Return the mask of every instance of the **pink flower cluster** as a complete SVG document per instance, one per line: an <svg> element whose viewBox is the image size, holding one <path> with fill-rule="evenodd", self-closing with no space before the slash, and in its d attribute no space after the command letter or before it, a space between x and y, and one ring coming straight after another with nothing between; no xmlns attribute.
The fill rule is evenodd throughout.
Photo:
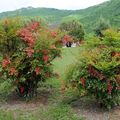
<svg viewBox="0 0 120 120"><path fill-rule="evenodd" d="M10 60L11 59L3 59L2 64L2 68L4 68L4 69L11 63Z"/></svg>
<svg viewBox="0 0 120 120"><path fill-rule="evenodd" d="M66 44L68 42L72 42L71 36L67 35L65 35L63 39L63 44Z"/></svg>
<svg viewBox="0 0 120 120"><path fill-rule="evenodd" d="M35 40L35 39L32 34L27 28L24 28L20 30L20 37L21 37L23 41L27 43L29 47L33 47Z"/></svg>
<svg viewBox="0 0 120 120"><path fill-rule="evenodd" d="M43 58L43 59L46 64L49 60L49 56L48 55L44 55Z"/></svg>
<svg viewBox="0 0 120 120"><path fill-rule="evenodd" d="M25 49L26 53L28 57L32 57L33 53L34 53L34 49L29 47Z"/></svg>
<svg viewBox="0 0 120 120"><path fill-rule="evenodd" d="M10 73L10 75L14 75L16 72L15 68L13 67L11 67L9 71Z"/></svg>
<svg viewBox="0 0 120 120"><path fill-rule="evenodd" d="M41 67L38 67L35 69L36 75L39 75L41 69L39 68Z"/></svg>
<svg viewBox="0 0 120 120"><path fill-rule="evenodd" d="M57 37L57 32L53 31L52 30L51 35L53 38Z"/></svg>
<svg viewBox="0 0 120 120"><path fill-rule="evenodd" d="M28 27L27 25L27 29L31 31L33 31L37 30L40 25L40 22L34 22L34 20L31 24L30 23Z"/></svg>
<svg viewBox="0 0 120 120"><path fill-rule="evenodd" d="M34 22L34 21L27 26L19 31L19 34L22 40L27 43L28 46L29 47L25 49L26 53L28 56L29 57L31 57L34 52L34 49L33 49L35 42L36 39L35 34L32 33L35 33L37 29L38 29L40 24L38 23L40 22Z"/></svg>

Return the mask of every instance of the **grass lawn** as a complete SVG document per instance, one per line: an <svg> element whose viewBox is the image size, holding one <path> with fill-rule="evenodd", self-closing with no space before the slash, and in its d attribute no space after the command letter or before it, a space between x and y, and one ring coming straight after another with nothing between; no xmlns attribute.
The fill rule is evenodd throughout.
<svg viewBox="0 0 120 120"><path fill-rule="evenodd" d="M17 103L12 102L4 106L5 105L0 105L3 107L0 107L0 120L83 120L85 119L78 115L77 115L70 105L62 101L64 97L59 90L61 85L61 81L64 80L65 72L68 66L76 61L79 53L79 49L81 48L66 48L62 49L62 58L59 58L54 61L54 71L60 74L60 77L57 79L51 79L46 82L45 85L51 85L54 92L50 95L49 96L47 101L45 105L44 104L42 104L40 99L42 99L42 98L39 99L40 101L40 104L39 102L37 103L33 102L25 104L25 101L23 101L17 104ZM71 95L73 93L70 93L66 95L71 97ZM43 98L43 103L46 101ZM34 104L36 105L34 108ZM47 98L43 97L44 98L46 99ZM42 95L44 96L44 94Z"/></svg>
<svg viewBox="0 0 120 120"><path fill-rule="evenodd" d="M48 82L54 87L55 87L59 88L61 84L61 82L65 80L64 77L65 79L65 73L67 69L68 71L68 67L73 63L77 61L78 57L79 54L81 49L83 48L80 47L76 47L78 48L63 48L62 51L62 57L61 58L57 58L53 63L54 67L54 71L60 75L60 78L58 79L52 79L49 81Z"/></svg>

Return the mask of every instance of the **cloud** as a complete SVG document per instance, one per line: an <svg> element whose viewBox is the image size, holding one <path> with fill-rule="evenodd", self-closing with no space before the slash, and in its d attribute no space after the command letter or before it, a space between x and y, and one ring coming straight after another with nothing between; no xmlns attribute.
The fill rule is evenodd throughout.
<svg viewBox="0 0 120 120"><path fill-rule="evenodd" d="M80 9L95 5L101 3L105 1L108 1L106 0L0 0L0 12L13 10L18 9L24 7L32 6L33 7L46 7L51 8L66 9Z"/></svg>
<svg viewBox="0 0 120 120"><path fill-rule="evenodd" d="M108 1L106 0L31 0L31 2L32 6L37 7L48 7L52 8L65 9L80 9L95 5L101 3L105 1Z"/></svg>
<svg viewBox="0 0 120 120"><path fill-rule="evenodd" d="M31 5L30 2L30 0L0 0L0 12L4 11L8 11L18 9L22 7L26 7Z"/></svg>

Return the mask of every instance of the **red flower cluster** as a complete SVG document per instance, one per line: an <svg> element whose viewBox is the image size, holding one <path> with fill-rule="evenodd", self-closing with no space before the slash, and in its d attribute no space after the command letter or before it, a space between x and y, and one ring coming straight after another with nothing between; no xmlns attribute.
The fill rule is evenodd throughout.
<svg viewBox="0 0 120 120"><path fill-rule="evenodd" d="M33 47L35 42L35 35L34 37L33 32L37 30L39 26L39 23L37 22L32 22L32 23L28 25L28 26L24 28L19 31L19 36L20 34L21 39L27 43L29 47Z"/></svg>
<svg viewBox="0 0 120 120"><path fill-rule="evenodd" d="M112 57L120 57L120 53L113 52L111 53Z"/></svg>
<svg viewBox="0 0 120 120"><path fill-rule="evenodd" d="M3 59L2 64L2 68L4 68L4 69L11 63L10 60L11 59Z"/></svg>
<svg viewBox="0 0 120 120"><path fill-rule="evenodd" d="M57 37L57 32L53 31L52 30L51 35L53 38Z"/></svg>
<svg viewBox="0 0 120 120"><path fill-rule="evenodd" d="M63 41L66 42L71 42L72 40L70 36L69 35L65 35Z"/></svg>
<svg viewBox="0 0 120 120"><path fill-rule="evenodd" d="M85 87L86 81L87 80L83 77L80 79L83 86Z"/></svg>
<svg viewBox="0 0 120 120"><path fill-rule="evenodd" d="M89 65L88 67L88 71L91 76L99 78L101 80L102 80L106 77L102 74L104 73L99 72L96 70L95 69L92 65Z"/></svg>
<svg viewBox="0 0 120 120"><path fill-rule="evenodd" d="M10 75L14 75L16 72L15 68L13 67L11 67L9 71L10 73Z"/></svg>
<svg viewBox="0 0 120 120"><path fill-rule="evenodd" d="M40 22L34 22L34 20L31 24L30 23L28 27L27 27L30 31L34 31L37 30L40 25Z"/></svg>
<svg viewBox="0 0 120 120"><path fill-rule="evenodd" d="M111 94L113 88L110 82L110 80L107 85L107 89L109 94Z"/></svg>
<svg viewBox="0 0 120 120"><path fill-rule="evenodd" d="M39 75L41 69L39 68L41 67L38 67L35 69L36 75Z"/></svg>
<svg viewBox="0 0 120 120"><path fill-rule="evenodd" d="M35 42L35 38L32 34L31 31L30 31L26 28L22 28L24 29L21 29L19 33L22 40L27 43L29 47L33 47L33 46Z"/></svg>
<svg viewBox="0 0 120 120"><path fill-rule="evenodd" d="M43 59L46 64L49 60L49 56L48 55L44 55L43 58Z"/></svg>
<svg viewBox="0 0 120 120"><path fill-rule="evenodd" d="M29 47L27 48L25 49L27 50L25 50L28 57L31 57L33 54L34 53L34 49L33 49Z"/></svg>

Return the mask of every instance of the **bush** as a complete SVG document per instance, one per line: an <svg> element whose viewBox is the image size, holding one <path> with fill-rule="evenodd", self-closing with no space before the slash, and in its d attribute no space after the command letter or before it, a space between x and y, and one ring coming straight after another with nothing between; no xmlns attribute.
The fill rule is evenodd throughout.
<svg viewBox="0 0 120 120"><path fill-rule="evenodd" d="M32 20L32 21L22 26L17 29L12 29L17 27L18 24L15 24L8 20L9 24L2 24L3 27L0 32L2 37L1 38L1 48L5 48L4 47L9 45L9 47L6 47L4 52L3 50L2 53L3 58L1 62L2 62L2 71L3 75L2 75L4 80L11 80L12 85L15 87L18 94L23 97L32 97L36 95L37 91L38 84L40 81L44 81L48 78L54 76L52 68L52 63L51 63L55 58L60 56L60 38L57 32L52 32L47 29L42 23L41 21L36 21ZM4 44L4 38L6 34L8 39ZM3 32L4 34L4 29L6 26L7 30L7 32L6 30L4 35ZM7 34L10 33L12 34ZM13 36L15 37L10 37ZM8 44L11 43L13 44ZM8 49L11 48L10 50Z"/></svg>
<svg viewBox="0 0 120 120"><path fill-rule="evenodd" d="M81 92L85 94L95 96L95 97L101 105L109 109L116 105L120 103L120 47L119 49L120 43L120 33L115 32L117 31L110 30L108 30L104 32L104 36L105 36L102 41L98 38L93 38L86 43L85 48L86 48L84 52L83 52L79 61L74 65L71 68L68 72L66 78L69 83L74 87L78 88L80 91Z"/></svg>

